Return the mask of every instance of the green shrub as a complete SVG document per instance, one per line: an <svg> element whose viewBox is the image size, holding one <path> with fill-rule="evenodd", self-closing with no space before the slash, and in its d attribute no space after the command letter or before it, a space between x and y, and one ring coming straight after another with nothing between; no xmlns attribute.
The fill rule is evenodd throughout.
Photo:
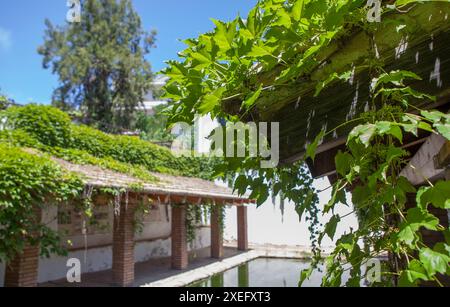
<svg viewBox="0 0 450 307"><path fill-rule="evenodd" d="M49 146L66 146L67 142L70 138L70 131L71 121L69 116L65 113L53 107L32 104L22 107L16 106L0 112L0 118L5 117L7 118L7 126L11 129L21 129L29 134L42 143Z"/></svg>
<svg viewBox="0 0 450 307"><path fill-rule="evenodd" d="M51 106L28 105L23 107L14 107L2 112L0 116L6 117L10 130L0 131L0 142L12 144L23 147L30 147L58 155L64 151L63 156L72 162L98 165L116 171L128 173L141 179L150 180L152 176L143 171L143 167L148 171L191 177L197 177L209 180L212 179L214 160L200 157L175 157L168 149L143 140L137 137L114 135L107 134L88 126L72 124L68 115L61 111Z"/></svg>

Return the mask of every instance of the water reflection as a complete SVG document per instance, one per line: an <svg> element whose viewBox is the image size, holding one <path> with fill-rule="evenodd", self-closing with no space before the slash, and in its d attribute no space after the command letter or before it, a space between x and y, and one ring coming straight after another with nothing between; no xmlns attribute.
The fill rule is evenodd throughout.
<svg viewBox="0 0 450 307"><path fill-rule="evenodd" d="M297 287L300 277L300 272L309 267L310 262L292 259L270 259L264 258L255 260L214 276L208 279L195 283L189 287L240 287L244 288L251 287ZM309 287L316 287L321 285L322 273L316 272L309 281L305 282L304 286Z"/></svg>

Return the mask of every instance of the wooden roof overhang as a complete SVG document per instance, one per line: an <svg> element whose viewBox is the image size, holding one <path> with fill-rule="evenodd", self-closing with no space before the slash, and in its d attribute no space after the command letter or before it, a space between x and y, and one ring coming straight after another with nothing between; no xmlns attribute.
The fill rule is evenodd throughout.
<svg viewBox="0 0 450 307"><path fill-rule="evenodd" d="M218 185L213 182L197 178L191 178L151 172L151 174L158 180L154 182L146 182L129 175L116 172L92 165L82 165L76 164L57 158L51 158L57 163L66 170L80 175L86 187L114 189L118 189L126 191L132 194L149 197L159 204L202 204L209 203L218 205L237 206L242 206L255 203L255 200L251 199L246 196L240 196L233 192L230 188Z"/></svg>
<svg viewBox="0 0 450 307"><path fill-rule="evenodd" d="M355 73L350 82L339 81L328 86L318 97L314 97L317 82L334 73L340 74L367 63L367 59L375 54L372 39L375 43L379 62L384 63L384 71L407 70L415 73L423 79L407 84L417 90L437 97L436 104L425 101L412 101L412 104L423 109L436 108L446 113L450 108L450 3L436 1L415 5L403 12L396 12L383 15L383 22L377 32L372 37L362 30L357 31L344 41L333 42L318 57L322 63L307 75L299 77L297 82L292 85L281 87L260 97L256 104L257 106L249 117L254 120L280 123L280 158L283 164L289 164L302 159L307 145L325 128L331 129L341 126L334 135L330 136L318 147L315 163L308 162L314 177L331 176L335 175L334 158L339 150L344 149L348 133L359 123L341 125L367 112L371 81L368 70L355 69ZM414 155L430 134L421 132L420 137L406 136L404 146ZM276 73L276 70L261 76L260 80L267 84ZM225 107L232 111L240 102L230 102ZM404 31L398 31L398 25L408 24Z"/></svg>

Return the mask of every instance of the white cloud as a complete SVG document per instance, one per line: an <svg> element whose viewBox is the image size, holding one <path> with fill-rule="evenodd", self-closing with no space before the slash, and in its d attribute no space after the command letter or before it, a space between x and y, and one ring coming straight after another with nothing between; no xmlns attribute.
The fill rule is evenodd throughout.
<svg viewBox="0 0 450 307"><path fill-rule="evenodd" d="M8 31L0 27L0 49L7 50L12 46L11 32Z"/></svg>

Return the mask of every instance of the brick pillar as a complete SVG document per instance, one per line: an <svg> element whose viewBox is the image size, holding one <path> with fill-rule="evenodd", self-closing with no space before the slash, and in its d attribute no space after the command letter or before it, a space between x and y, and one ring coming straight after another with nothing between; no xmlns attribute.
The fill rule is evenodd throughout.
<svg viewBox="0 0 450 307"><path fill-rule="evenodd" d="M183 206L172 206L172 269L182 270L188 267L188 263L187 241L186 220L186 208Z"/></svg>
<svg viewBox="0 0 450 307"><path fill-rule="evenodd" d="M247 211L247 207L243 206L239 206L238 208L237 206L237 210L238 238L238 250L243 251L247 251L248 249L248 240Z"/></svg>
<svg viewBox="0 0 450 307"><path fill-rule="evenodd" d="M223 258L224 254L223 241L222 220L221 211L221 206L213 206L211 213L211 257L218 259Z"/></svg>
<svg viewBox="0 0 450 307"><path fill-rule="evenodd" d="M120 210L120 215L114 217L113 242L113 263L112 267L114 283L123 287L130 286L134 281L135 274L134 248L135 244L134 239L134 221L135 205L130 198L128 204L122 203Z"/></svg>
<svg viewBox="0 0 450 307"><path fill-rule="evenodd" d="M36 287L38 283L38 273L39 263L40 249L39 245L33 246L26 244L22 253L18 255L11 261L6 265L5 279L4 282L5 287ZM36 217L36 221L41 221L41 209L37 208L34 210ZM37 236L39 234L33 234Z"/></svg>

